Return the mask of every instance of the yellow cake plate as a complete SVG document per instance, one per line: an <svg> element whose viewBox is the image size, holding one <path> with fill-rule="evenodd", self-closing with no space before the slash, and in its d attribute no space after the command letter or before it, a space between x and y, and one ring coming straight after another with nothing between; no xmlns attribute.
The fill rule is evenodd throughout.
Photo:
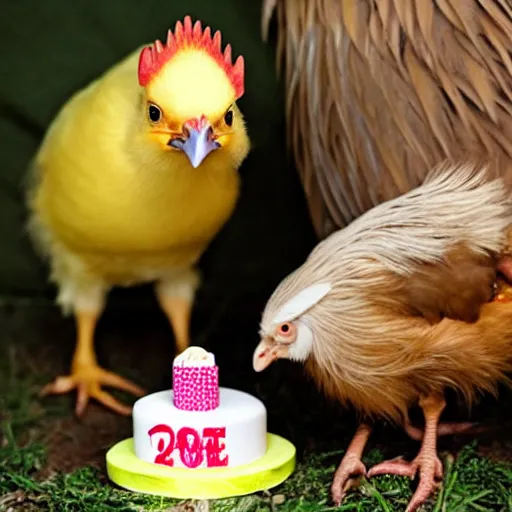
<svg viewBox="0 0 512 512"><path fill-rule="evenodd" d="M107 473L110 479L119 486L132 491L143 493L182 499L218 499L249 494L274 487L286 480L295 469L296 451L294 445L287 440L274 434L267 434L267 452L263 457L249 464L232 468L212 468L196 469L176 468L142 461L135 456L133 445L133 438L126 439L113 446L106 454Z"/></svg>

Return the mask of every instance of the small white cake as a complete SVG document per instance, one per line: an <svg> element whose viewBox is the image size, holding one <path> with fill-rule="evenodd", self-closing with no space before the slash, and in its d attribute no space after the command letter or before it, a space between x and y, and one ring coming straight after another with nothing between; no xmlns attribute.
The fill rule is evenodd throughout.
<svg viewBox="0 0 512 512"><path fill-rule="evenodd" d="M173 389L159 392L143 397L135 403L133 411L133 434L135 455L142 460L156 464L193 469L199 468L232 467L248 464L264 456L267 450L267 424L266 409L261 401L249 394L229 388L218 388L218 368L213 355L198 347L190 347L175 359L173 367Z"/></svg>

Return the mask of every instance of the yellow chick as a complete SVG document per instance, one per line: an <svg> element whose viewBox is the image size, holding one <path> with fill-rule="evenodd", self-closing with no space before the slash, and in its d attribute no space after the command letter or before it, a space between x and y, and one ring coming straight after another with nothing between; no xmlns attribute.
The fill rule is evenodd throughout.
<svg viewBox="0 0 512 512"><path fill-rule="evenodd" d="M91 396L120 414L131 414L131 408L114 399L101 386L114 386L139 396L145 393L139 386L98 366L94 348L94 329L105 306L107 292L113 287L154 281L157 298L173 329L178 353L188 348L190 314L199 279L195 265L207 246L232 214L239 194L239 168L251 149L242 114L234 102L244 94L244 62L241 56L232 64L230 45L222 52L220 31L214 34L187 16L183 23L177 21L174 32L169 30L166 44L159 41L148 47L140 48L87 87L74 95L62 109L50 127L35 158L34 179L28 194L29 230L35 244L50 262L51 279L59 289L57 300L64 312L72 312L76 318L77 338L70 375L59 377L42 390L42 394L77 391L76 414L82 415Z"/></svg>

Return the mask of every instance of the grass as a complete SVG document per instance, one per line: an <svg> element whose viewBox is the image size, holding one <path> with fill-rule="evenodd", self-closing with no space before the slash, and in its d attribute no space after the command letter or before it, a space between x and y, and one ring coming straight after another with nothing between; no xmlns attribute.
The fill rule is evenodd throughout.
<svg viewBox="0 0 512 512"><path fill-rule="evenodd" d="M228 512L320 512L324 511L387 512L404 510L412 494L414 485L406 478L385 476L362 482L360 488L349 495L340 507L332 506L329 499L329 488L332 475L342 455L342 451L305 454L292 477L276 489L254 495L205 503L186 502L137 494L118 489L109 482L103 470L90 466L81 467L68 474L56 474L50 477L40 478L40 471L45 465L47 450L41 433L49 416L67 415L71 412L64 406L49 411L42 408L36 397L36 391L42 377L35 372L29 377L23 372L15 352L11 349L0 355L0 383L4 383L0 395L1 426L0 435L0 511L22 511L43 510L63 512L125 511ZM445 476L443 485L439 493L423 509L431 512L499 511L512 512L512 463L494 462L478 454L474 443L468 445L454 458L450 455L444 456ZM384 458L378 450L373 450L364 459L368 467Z"/></svg>

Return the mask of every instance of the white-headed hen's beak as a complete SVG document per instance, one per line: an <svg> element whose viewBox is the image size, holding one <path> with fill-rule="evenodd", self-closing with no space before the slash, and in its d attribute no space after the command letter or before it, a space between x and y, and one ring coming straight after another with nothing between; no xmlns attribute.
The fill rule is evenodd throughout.
<svg viewBox="0 0 512 512"><path fill-rule="evenodd" d="M256 348L253 357L253 367L256 372L260 372L266 368L271 364L278 359L288 357L288 346L277 343L267 338L263 338Z"/></svg>
<svg viewBox="0 0 512 512"><path fill-rule="evenodd" d="M196 168L201 164L208 154L221 146L213 137L213 130L207 119L204 116L199 119L191 119L184 124L183 137L172 139L169 144L174 147L183 151L187 156L192 166Z"/></svg>

